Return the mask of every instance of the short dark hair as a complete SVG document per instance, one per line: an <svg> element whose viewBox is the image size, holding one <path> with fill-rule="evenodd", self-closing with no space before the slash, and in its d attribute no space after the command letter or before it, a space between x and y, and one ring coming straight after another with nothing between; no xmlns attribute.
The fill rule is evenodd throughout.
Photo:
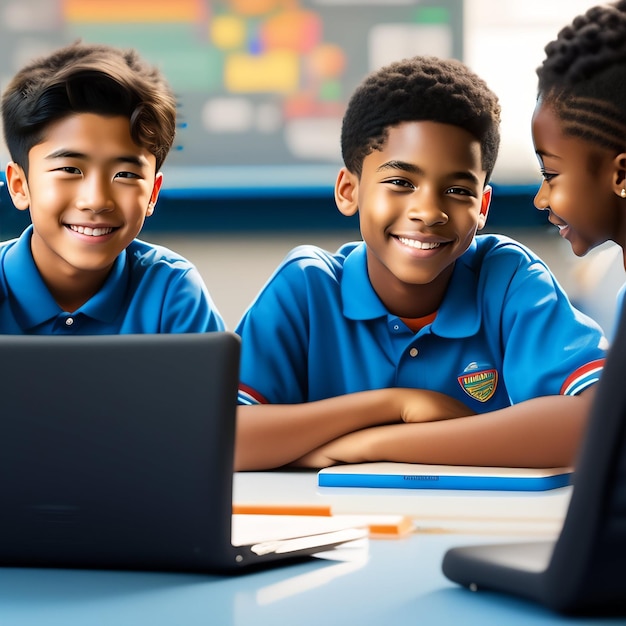
<svg viewBox="0 0 626 626"><path fill-rule="evenodd" d="M159 70L146 64L133 49L123 50L107 45L76 42L25 65L8 84L2 97L2 113L4 136L11 158L28 172L28 154L31 148L44 140L46 130L50 124L75 113L94 113L107 116L124 116L129 119L132 139L155 156L157 171L161 167L173 143L176 129L176 100L167 82Z"/></svg>
<svg viewBox="0 0 626 626"><path fill-rule="evenodd" d="M411 121L433 121L456 126L468 130L481 144L482 165L487 174L486 181L490 178L497 156L500 139L499 125L501 108L497 97L488 87L485 82L460 61L429 56L418 56L390 64L368 75L352 95L343 119L341 142L344 163L348 170L360 176L364 158L374 150L381 150L386 140L389 128Z"/></svg>
<svg viewBox="0 0 626 626"><path fill-rule="evenodd" d="M593 7L577 17L559 32L557 38L545 47L546 56L541 66L537 68L538 84L538 98L553 107L556 114L563 123L563 131L567 134L583 138L601 147L620 152L626 150L626 0Z"/></svg>

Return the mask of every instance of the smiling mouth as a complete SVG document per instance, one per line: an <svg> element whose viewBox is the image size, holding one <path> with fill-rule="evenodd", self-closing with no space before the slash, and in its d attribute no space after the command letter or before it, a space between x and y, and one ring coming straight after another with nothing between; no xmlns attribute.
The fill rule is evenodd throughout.
<svg viewBox="0 0 626 626"><path fill-rule="evenodd" d="M559 232L568 228L570 226L566 223L558 222L551 221L553 220L548 220L551 224L557 228Z"/></svg>
<svg viewBox="0 0 626 626"><path fill-rule="evenodd" d="M73 231L84 235L96 237L102 236L110 233L115 229L112 227L95 227L95 228L80 226L73 225L69 225L68 228Z"/></svg>
<svg viewBox="0 0 626 626"><path fill-rule="evenodd" d="M398 241L407 246L412 248L419 249L428 250L440 247L442 244L439 242L424 242L414 239L397 236Z"/></svg>

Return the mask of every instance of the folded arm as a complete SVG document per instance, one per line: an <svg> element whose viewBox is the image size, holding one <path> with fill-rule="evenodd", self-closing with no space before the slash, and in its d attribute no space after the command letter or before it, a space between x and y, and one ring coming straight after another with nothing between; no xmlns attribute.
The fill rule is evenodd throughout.
<svg viewBox="0 0 626 626"><path fill-rule="evenodd" d="M444 420L472 414L471 410L462 403L444 394L428 390L389 388L355 393L313 402L292 405L266 404L237 407L237 441L235 455L235 471L270 469L290 464L326 444L351 433L376 426L435 420Z"/></svg>
<svg viewBox="0 0 626 626"><path fill-rule="evenodd" d="M510 407L487 413L463 417L449 421L384 425L365 429L345 435L313 451L294 462L293 466L319 468L337 464L382 461L433 464L518 467L556 467L573 465L586 425L594 390L590 388L578 396L550 396L532 399Z"/></svg>

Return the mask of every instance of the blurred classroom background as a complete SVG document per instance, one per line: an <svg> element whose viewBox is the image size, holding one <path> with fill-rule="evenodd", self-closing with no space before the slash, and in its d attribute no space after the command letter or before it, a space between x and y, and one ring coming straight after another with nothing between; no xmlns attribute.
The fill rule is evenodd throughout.
<svg viewBox="0 0 626 626"><path fill-rule="evenodd" d="M0 0L0 90L25 61L77 39L137 48L145 58L162 68L175 90L180 102L177 144L164 166L165 182L155 215L147 220L142 238L169 246L191 259L198 267L230 329L289 249L304 242L333 250L346 241L359 238L358 221L340 216L334 207L333 184L341 163L339 141L341 118L349 95L365 74L393 60L417 54L460 58L482 76L500 97L503 109L502 146L493 179L494 195L487 231L507 233L528 245L541 255L580 308L597 319L610 335L613 329L616 292L625 279L619 248L608 243L579 260L531 202L540 176L530 137L530 119L535 99L536 69L543 57L543 48L572 17L598 3L592 0L327 0ZM0 191L0 239L17 236L27 223L27 215L14 210L4 187ZM0 166L3 171L9 155L0 141Z"/></svg>

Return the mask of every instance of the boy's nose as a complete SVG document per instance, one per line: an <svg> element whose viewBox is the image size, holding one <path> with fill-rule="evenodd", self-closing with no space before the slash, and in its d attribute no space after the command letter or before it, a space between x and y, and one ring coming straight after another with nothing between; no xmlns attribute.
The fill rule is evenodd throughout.
<svg viewBox="0 0 626 626"><path fill-rule="evenodd" d="M95 213L111 210L113 206L108 181L99 176L91 176L84 179L80 192L80 196L76 203L78 208L82 210L89 210Z"/></svg>
<svg viewBox="0 0 626 626"><path fill-rule="evenodd" d="M409 207L408 214L409 219L422 221L429 226L448 222L448 217L438 200L434 195L424 191L422 193L416 194L412 194L411 203Z"/></svg>

